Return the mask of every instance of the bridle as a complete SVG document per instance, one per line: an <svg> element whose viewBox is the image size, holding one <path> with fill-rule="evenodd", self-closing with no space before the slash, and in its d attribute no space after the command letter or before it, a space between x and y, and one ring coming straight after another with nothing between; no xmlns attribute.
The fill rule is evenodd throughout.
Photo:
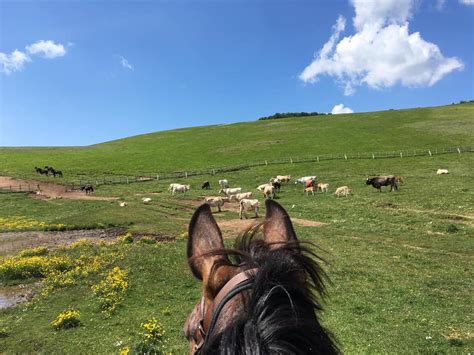
<svg viewBox="0 0 474 355"><path fill-rule="evenodd" d="M201 340L195 346L195 354L200 354L205 345L209 340L217 323L220 313L228 301L238 294L245 290L250 289L253 285L255 275L258 269L254 268L239 273L230 279L218 293L207 310L205 306L205 296L202 297L199 306L200 310L200 314L198 330L201 336Z"/></svg>

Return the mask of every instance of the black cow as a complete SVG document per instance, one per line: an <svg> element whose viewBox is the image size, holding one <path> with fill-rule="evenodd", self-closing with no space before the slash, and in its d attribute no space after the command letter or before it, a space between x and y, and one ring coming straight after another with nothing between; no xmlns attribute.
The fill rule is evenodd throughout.
<svg viewBox="0 0 474 355"><path fill-rule="evenodd" d="M205 181L204 183L203 181L202 188L203 189L207 189L205 190L211 189L211 185L210 185L209 181Z"/></svg>
<svg viewBox="0 0 474 355"><path fill-rule="evenodd" d="M94 189L92 185L83 185L85 186L81 186L81 191L85 191L86 194L90 194L90 193L94 192Z"/></svg>
<svg viewBox="0 0 474 355"><path fill-rule="evenodd" d="M398 187L397 185L395 176L391 175L387 176L380 176L371 178L367 178L366 185L371 185L375 188L379 190L380 193L381 191L381 187L384 186L391 186L390 191L391 193L394 189L398 191Z"/></svg>
<svg viewBox="0 0 474 355"><path fill-rule="evenodd" d="M275 191L279 193L280 192L281 184L279 181L275 181L271 183L273 184L272 185L275 189Z"/></svg>

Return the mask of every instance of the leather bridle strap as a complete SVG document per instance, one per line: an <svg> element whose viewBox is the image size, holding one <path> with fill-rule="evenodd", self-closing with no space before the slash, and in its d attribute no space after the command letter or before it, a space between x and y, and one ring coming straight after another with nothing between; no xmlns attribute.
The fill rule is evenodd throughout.
<svg viewBox="0 0 474 355"><path fill-rule="evenodd" d="M254 268L241 272L230 279L219 292L212 302L210 307L204 313L204 296L201 300L201 321L200 330L203 338L197 346L198 353L202 349L210 337L217 323L220 313L228 301L243 291L251 288L253 284L253 280L252 276L254 276L258 269Z"/></svg>

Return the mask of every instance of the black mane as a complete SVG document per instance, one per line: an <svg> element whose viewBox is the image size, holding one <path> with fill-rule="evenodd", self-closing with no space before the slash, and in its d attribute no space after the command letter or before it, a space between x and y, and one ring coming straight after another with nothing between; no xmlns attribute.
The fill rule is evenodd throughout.
<svg viewBox="0 0 474 355"><path fill-rule="evenodd" d="M326 294L325 287L326 275L317 262L320 258L311 249L312 244L297 241L271 246L260 239L254 228L237 240L235 249L220 250L217 254L224 254L233 259L232 264L242 266L246 269L260 268L255 276L253 286L245 300L245 312L234 318L232 323L220 333L212 337L203 350L203 354L294 354L339 353L339 350L329 331L321 325L317 316L322 310L321 301ZM217 270L227 260L214 265L213 271Z"/></svg>

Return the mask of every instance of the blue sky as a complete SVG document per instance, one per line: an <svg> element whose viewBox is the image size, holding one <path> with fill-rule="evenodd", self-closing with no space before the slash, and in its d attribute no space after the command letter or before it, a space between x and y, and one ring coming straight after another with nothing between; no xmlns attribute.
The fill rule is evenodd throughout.
<svg viewBox="0 0 474 355"><path fill-rule="evenodd" d="M474 46L474 0L395 0L231 1L8 1L0 0L0 146L87 145L138 134L174 128L250 120L277 112L314 111L323 112L366 111L440 105L474 98L473 50Z"/></svg>

